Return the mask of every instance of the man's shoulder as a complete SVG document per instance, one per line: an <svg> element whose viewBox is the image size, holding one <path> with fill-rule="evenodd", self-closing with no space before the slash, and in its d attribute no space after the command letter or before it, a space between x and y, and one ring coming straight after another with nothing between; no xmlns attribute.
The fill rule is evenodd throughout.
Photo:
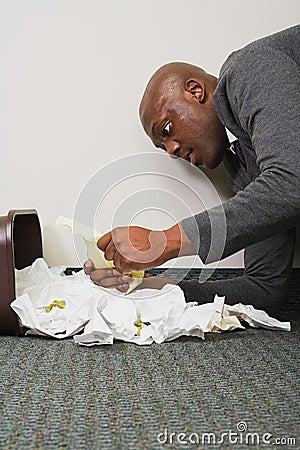
<svg viewBox="0 0 300 450"><path fill-rule="evenodd" d="M253 42L231 54L222 67L217 86L213 94L213 98L217 113L223 122L239 137L238 133L241 129L248 130L250 122L250 117L254 118L255 112L264 110L267 104L274 111L284 95L286 107L296 100L296 94L299 90L300 72L299 68L300 64L298 52L300 45L300 25Z"/></svg>
<svg viewBox="0 0 300 450"><path fill-rule="evenodd" d="M236 71L240 72L244 70L247 72L257 64L261 65L261 59L278 61L279 56L283 60L292 60L296 65L300 66L300 54L299 50L300 44L300 25L296 26L292 27L254 41L239 49L231 53L221 68L220 73L220 78L225 74L232 71L236 72Z"/></svg>

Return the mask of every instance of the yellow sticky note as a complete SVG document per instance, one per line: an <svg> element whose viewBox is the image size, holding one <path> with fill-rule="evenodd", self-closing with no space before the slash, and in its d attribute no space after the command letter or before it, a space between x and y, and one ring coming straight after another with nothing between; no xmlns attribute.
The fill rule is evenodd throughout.
<svg viewBox="0 0 300 450"><path fill-rule="evenodd" d="M87 258L93 261L95 269L115 268L113 261L109 261L105 259L104 254L97 246L97 242L102 235L102 234L97 231L76 222L75 222L68 218L61 216L59 216L56 221L56 225L60 227L65 230L72 231L76 234L81 235L84 240L87 250ZM144 276L144 271L134 271L130 272L123 272L132 276L129 282L129 288L126 292L126 294L131 292L140 285Z"/></svg>

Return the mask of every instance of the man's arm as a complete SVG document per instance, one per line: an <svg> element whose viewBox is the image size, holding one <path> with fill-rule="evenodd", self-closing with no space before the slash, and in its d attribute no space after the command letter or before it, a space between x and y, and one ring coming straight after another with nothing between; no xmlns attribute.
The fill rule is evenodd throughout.
<svg viewBox="0 0 300 450"><path fill-rule="evenodd" d="M242 56L233 60L229 69L220 81L224 88L219 90L214 98L216 107L227 102L227 115L231 111L232 117L240 134L238 138L252 146L253 150L248 149L249 155L255 158L260 174L243 190L223 204L193 217L182 221L183 228L195 248L199 239L198 253L204 263L209 263L228 256L244 248L294 226L299 218L300 204L300 160L299 156L300 130L300 67L286 55L272 49L264 50L250 47ZM218 227L225 215L226 229L225 243L224 234L212 238L212 230ZM216 251L210 251L212 241ZM217 107L218 114L222 117Z"/></svg>

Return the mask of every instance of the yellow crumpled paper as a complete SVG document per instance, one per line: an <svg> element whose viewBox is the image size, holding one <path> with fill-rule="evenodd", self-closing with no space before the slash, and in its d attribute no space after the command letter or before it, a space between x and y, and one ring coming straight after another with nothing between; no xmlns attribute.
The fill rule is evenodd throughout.
<svg viewBox="0 0 300 450"><path fill-rule="evenodd" d="M72 231L75 234L81 235L84 240L87 250L87 258L92 260L94 264L95 269L115 268L114 263L115 262L106 260L104 256L104 252L100 250L97 246L97 241L101 238L103 234L86 226L72 220L63 216L59 216L55 222L56 226L68 231ZM129 282L129 288L126 292L126 294L131 292L140 285L144 276L144 271L134 271L130 272L131 278ZM124 272L124 274L128 274L128 272Z"/></svg>
<svg viewBox="0 0 300 450"><path fill-rule="evenodd" d="M60 309L64 309L66 306L66 301L64 300L58 300L56 299L52 301L52 303L45 307L45 311L48 313L50 313L52 311L53 307L58 307Z"/></svg>

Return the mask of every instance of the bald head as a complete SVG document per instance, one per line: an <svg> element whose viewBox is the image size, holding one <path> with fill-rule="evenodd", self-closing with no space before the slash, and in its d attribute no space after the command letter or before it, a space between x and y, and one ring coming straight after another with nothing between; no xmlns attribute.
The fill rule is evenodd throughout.
<svg viewBox="0 0 300 450"><path fill-rule="evenodd" d="M144 117L149 107L152 107L153 103L158 104L160 98L164 95L172 96L177 93L185 91L186 81L193 78L205 80L210 83L214 77L206 73L204 70L197 66L191 64L180 62L173 62L164 65L157 70L152 76L149 81L144 92L140 105L139 112L142 124L144 125Z"/></svg>
<svg viewBox="0 0 300 450"><path fill-rule="evenodd" d="M200 68L191 64L175 62L164 65L156 71L147 84L140 106L140 119L146 133L150 138L155 146L167 151L170 155L180 157L190 162L194 165L214 168L221 162L227 142L227 136L224 128L217 116L213 100L213 93L217 84L217 79Z"/></svg>

